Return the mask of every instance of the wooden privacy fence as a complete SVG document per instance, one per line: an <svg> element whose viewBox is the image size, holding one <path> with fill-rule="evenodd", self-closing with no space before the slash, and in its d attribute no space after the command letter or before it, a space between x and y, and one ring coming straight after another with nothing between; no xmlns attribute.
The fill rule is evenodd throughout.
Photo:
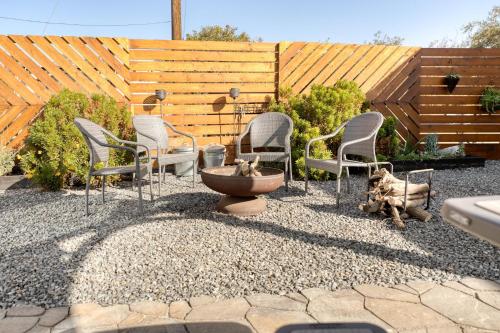
<svg viewBox="0 0 500 333"><path fill-rule="evenodd" d="M429 133L438 133L442 145L466 142L469 152L492 158L500 158L500 114L488 115L479 109L479 97L486 86L498 86L500 79L500 49L423 49L414 47L293 42L269 43L175 41L112 38L33 36L10 36L0 36L0 143L15 147L21 146L30 125L50 96L64 88L90 93L97 92L105 93L130 106L134 114L160 114L158 103L154 96L155 89L164 89L169 93L163 105L164 117L180 129L193 133L201 146L213 142L232 146L234 135L238 135L239 127L234 127L233 102L228 93L230 88L237 87L242 91L237 101L247 111L240 121L242 127L256 114L264 111L268 102L277 96L280 86L290 86L296 93L307 93L313 84L331 85L340 79L356 80L372 104L372 108L386 115L395 115L399 120L399 130L402 135L417 140ZM444 76L452 71L462 77L453 94L448 93L443 82Z"/></svg>

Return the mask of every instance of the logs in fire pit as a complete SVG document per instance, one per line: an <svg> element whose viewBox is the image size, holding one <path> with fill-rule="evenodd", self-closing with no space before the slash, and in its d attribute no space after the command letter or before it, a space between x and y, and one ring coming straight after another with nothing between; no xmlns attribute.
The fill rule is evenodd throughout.
<svg viewBox="0 0 500 333"><path fill-rule="evenodd" d="M235 159L236 167L236 169L233 175L234 176L262 176L262 173L258 171L258 163L260 158L261 157L257 156L254 161L247 161L240 159Z"/></svg>
<svg viewBox="0 0 500 333"><path fill-rule="evenodd" d="M436 195L435 191L431 191L431 181L432 169L415 171L408 173L406 181L395 178L387 169L383 168L379 170L376 170L369 180L368 202L359 206L360 209L368 213L379 213L386 216L391 216L394 224L401 229L405 228L404 219L411 216L425 222L429 221L432 217L431 213L421 207L425 204L429 205L429 200ZM429 182L422 184L414 184L409 182L409 174L425 172L429 173Z"/></svg>

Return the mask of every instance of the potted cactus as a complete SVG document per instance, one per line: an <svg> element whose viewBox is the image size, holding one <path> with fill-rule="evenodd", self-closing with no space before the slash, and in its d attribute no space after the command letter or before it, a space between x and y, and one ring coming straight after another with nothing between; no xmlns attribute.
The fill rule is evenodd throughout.
<svg viewBox="0 0 500 333"><path fill-rule="evenodd" d="M445 76L444 82L447 86L447 91L448 89L449 93L453 92L453 91L457 85L460 79L460 77L458 74L454 73L449 73L449 74Z"/></svg>
<svg viewBox="0 0 500 333"><path fill-rule="evenodd" d="M426 136L425 143L425 152L431 156L436 156L438 153L439 146L438 145L438 135L436 134L430 134Z"/></svg>

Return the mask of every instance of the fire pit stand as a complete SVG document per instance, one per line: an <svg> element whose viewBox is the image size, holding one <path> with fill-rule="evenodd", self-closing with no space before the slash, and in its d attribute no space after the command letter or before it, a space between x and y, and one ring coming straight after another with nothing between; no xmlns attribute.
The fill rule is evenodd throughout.
<svg viewBox="0 0 500 333"><path fill-rule="evenodd" d="M267 206L266 200L258 195L266 194L274 191L280 187L284 181L284 174L282 170L271 168L264 168L258 169L263 176L233 176L237 166L225 166L221 167L206 168L202 170L201 177L204 184L211 189L220 193L224 194L221 198L216 207L218 211L232 215L243 216L247 216L256 215L266 210Z"/></svg>

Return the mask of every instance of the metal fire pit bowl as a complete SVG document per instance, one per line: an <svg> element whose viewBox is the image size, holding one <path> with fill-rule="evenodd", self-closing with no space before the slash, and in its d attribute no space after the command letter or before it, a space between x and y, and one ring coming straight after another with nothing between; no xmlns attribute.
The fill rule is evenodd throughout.
<svg viewBox="0 0 500 333"><path fill-rule="evenodd" d="M221 198L216 207L218 211L232 215L245 216L256 215L266 210L267 204L265 199L257 197L257 195L266 194L276 190L284 183L284 171L273 168L263 168L259 169L263 176L253 176L249 177L243 176L233 176L236 166L219 167L207 168L202 170L201 177L204 184L211 189L220 193L225 194Z"/></svg>

